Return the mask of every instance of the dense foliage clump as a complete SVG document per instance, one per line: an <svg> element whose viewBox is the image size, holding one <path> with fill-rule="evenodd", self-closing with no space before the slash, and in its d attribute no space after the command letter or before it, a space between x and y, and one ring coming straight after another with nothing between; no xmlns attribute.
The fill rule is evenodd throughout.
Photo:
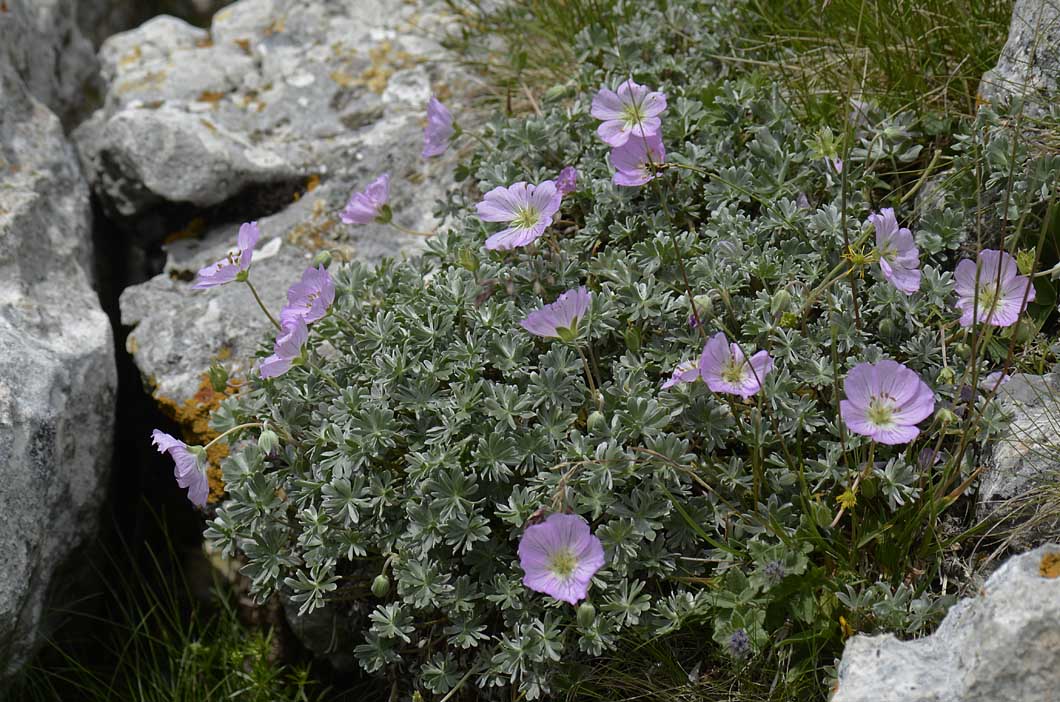
<svg viewBox="0 0 1060 702"><path fill-rule="evenodd" d="M408 693L441 694L472 684L487 698L509 699L511 685L533 700L550 691L565 663L614 650L620 644L699 627L716 642L716 655L734 664L783 650L789 676L827 666L851 631L922 632L938 621L954 593L940 576L945 555L970 524L962 500L975 482L983 446L1004 424L985 376L1052 358L1038 333L1054 307L1050 281L1037 279L1037 300L1012 327L959 326L953 270L982 246L1015 252L1023 275L1037 267L1044 203L1055 196L1058 161L1013 140L1005 122L986 110L954 142L925 145L915 118L858 104L849 121L825 132L800 127L777 90L749 75L720 78L710 56L720 20L694 3L674 3L665 11L645 11L610 39L584 32L579 50L585 70L549 94L540 117L491 123L459 175L469 186L441 206L446 223L416 261L331 266L336 298L327 315L312 324L304 357L288 371L227 402L214 419L216 430L265 423L264 441L235 443L222 468L229 495L208 524L207 537L229 554L242 553L257 596L282 592L307 612L323 606L352 617L351 600L370 603L356 655L365 671L387 673ZM930 387L936 410L909 444L889 446L850 431L839 418L844 380L853 366L885 359L901 362ZM642 187L618 187L589 107L594 92L630 78L666 93L669 106L661 127L666 161ZM524 588L517 548L525 527L556 511L584 516L607 554L583 605L573 606ZM523 248L489 252L483 243L497 228L479 220L473 204L493 187L547 181L572 164L578 183L541 239ZM661 388L679 363L697 359L707 339L720 331L750 354L766 349L775 365L750 397L714 393L702 381ZM922 278L916 293L902 292L882 276L869 216L889 206L914 233ZM543 340L519 325L529 313L579 285L593 293L576 338ZM930 160L945 177L939 186L907 176Z"/></svg>

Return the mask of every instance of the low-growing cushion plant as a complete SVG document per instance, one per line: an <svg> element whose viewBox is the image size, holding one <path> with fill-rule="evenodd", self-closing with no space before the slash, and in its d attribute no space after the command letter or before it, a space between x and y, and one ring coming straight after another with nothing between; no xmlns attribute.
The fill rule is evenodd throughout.
<svg viewBox="0 0 1060 702"><path fill-rule="evenodd" d="M445 222L416 260L311 268L274 322L280 331L247 390L224 403L213 424L233 445L221 468L228 495L208 520L207 538L229 555L240 554L257 597L280 592L308 612L327 606L362 622L363 640L353 651L364 670L389 676L403 695L451 699L476 687L483 700L547 697L570 663L693 628L703 632L734 667L782 651L787 675L819 675L853 631L924 632L941 618L955 591L942 576L948 552L971 525L964 502L978 475L981 450L1005 422L993 398L1003 373L1050 357L1037 331L1051 320L1051 285L1034 274L1055 192L1057 159L1015 144L1001 119L988 110L946 149L948 193L913 211L924 180L904 175L924 147L914 118L860 107L836 133L802 129L775 88L751 76L721 79L699 48L716 40L699 3L672 3L619 28L615 44L583 34L584 71L545 104L541 117L490 123L458 176L470 182L439 207ZM347 222L391 221L385 176L351 199ZM157 442L177 459L180 484L196 489L201 452L159 434ZM439 127L437 110L424 153L463 132ZM234 259L217 264L239 282L254 273ZM997 185L1002 195L982 206L979 189ZM984 252L976 239L1000 232Z"/></svg>

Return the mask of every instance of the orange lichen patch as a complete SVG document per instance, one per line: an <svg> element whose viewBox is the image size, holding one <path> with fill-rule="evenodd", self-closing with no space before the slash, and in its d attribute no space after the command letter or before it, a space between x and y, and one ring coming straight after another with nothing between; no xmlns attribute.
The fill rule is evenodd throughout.
<svg viewBox="0 0 1060 702"><path fill-rule="evenodd" d="M237 39L233 41L243 52L247 54L251 54L251 45L249 40L244 38L245 39Z"/></svg>
<svg viewBox="0 0 1060 702"><path fill-rule="evenodd" d="M194 445L204 445L219 435L209 427L210 416L220 405L223 400L238 393L241 385L230 382L223 392L218 392L213 389L208 374L204 373L201 377L199 388L193 396L181 404L170 398L156 395L156 399L164 412L180 426L184 441ZM218 443L207 450L207 475L210 487L210 501L214 502L222 498L226 488L221 477L220 462L230 453L226 443ZM229 354L230 349L222 350Z"/></svg>
<svg viewBox="0 0 1060 702"><path fill-rule="evenodd" d="M197 98L197 102L211 103L216 104L224 98L226 94L226 92L203 90Z"/></svg>
<svg viewBox="0 0 1060 702"><path fill-rule="evenodd" d="M132 80L120 83L115 89L116 94L121 95L138 90L148 88L159 88L167 76L167 70L154 71L149 73L139 80Z"/></svg>
<svg viewBox="0 0 1060 702"><path fill-rule="evenodd" d="M207 37L197 41L195 45L198 48L209 48L215 45L212 37Z"/></svg>
<svg viewBox="0 0 1060 702"><path fill-rule="evenodd" d="M305 186L306 192L312 192L320 185L321 179L319 175L313 175L308 178Z"/></svg>
<svg viewBox="0 0 1060 702"><path fill-rule="evenodd" d="M277 33L281 33L285 31L285 26L286 18L279 18L273 21L262 33L267 37Z"/></svg>
<svg viewBox="0 0 1060 702"><path fill-rule="evenodd" d="M424 60L420 57L416 57L404 50L394 51L392 43L388 41L384 41L368 50L371 66L361 74L358 82L365 85L375 93L382 94L387 86L390 78L396 71L412 67Z"/></svg>
<svg viewBox="0 0 1060 702"><path fill-rule="evenodd" d="M188 222L183 229L167 234L163 241L166 245L179 240L194 238L200 238L205 231L206 227L206 221L200 217L195 217Z"/></svg>
<svg viewBox="0 0 1060 702"><path fill-rule="evenodd" d="M1060 577L1060 553L1054 552L1044 554L1039 565L1039 573L1042 577L1052 579Z"/></svg>
<svg viewBox="0 0 1060 702"><path fill-rule="evenodd" d="M351 88L359 84L360 81L355 77L341 70L337 69L329 73L329 77L337 84L344 88Z"/></svg>
<svg viewBox="0 0 1060 702"><path fill-rule="evenodd" d="M216 126L208 120L204 119L199 119L200 123L205 127L212 132L216 133L218 131Z"/></svg>

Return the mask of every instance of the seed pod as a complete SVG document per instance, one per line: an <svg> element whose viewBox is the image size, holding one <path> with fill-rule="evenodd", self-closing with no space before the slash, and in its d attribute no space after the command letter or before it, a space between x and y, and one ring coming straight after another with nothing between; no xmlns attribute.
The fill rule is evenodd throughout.
<svg viewBox="0 0 1060 702"><path fill-rule="evenodd" d="M893 321L890 319L885 318L878 323L878 331L880 335L885 338L890 338L894 336L896 332L896 327Z"/></svg>
<svg viewBox="0 0 1060 702"><path fill-rule="evenodd" d="M371 587L372 594L378 598L382 598L386 596L390 589L390 580L384 575L380 574L374 578Z"/></svg>
<svg viewBox="0 0 1060 702"><path fill-rule="evenodd" d="M955 379L955 372L948 366L943 368L942 368L938 375L937 380L938 384L943 385L951 385Z"/></svg>

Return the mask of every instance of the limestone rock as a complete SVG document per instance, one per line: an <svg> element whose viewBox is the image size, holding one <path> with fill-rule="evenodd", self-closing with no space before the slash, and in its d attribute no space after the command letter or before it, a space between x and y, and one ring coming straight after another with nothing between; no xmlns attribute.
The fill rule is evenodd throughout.
<svg viewBox="0 0 1060 702"><path fill-rule="evenodd" d="M0 57L0 240L0 516L0 554L0 677L13 672L29 657L48 631L47 609L64 604L52 596L65 585L54 576L94 532L111 457L116 377L110 325L90 284L91 246L89 194L72 147L65 141L59 120L32 96L15 73Z"/></svg>
<svg viewBox="0 0 1060 702"><path fill-rule="evenodd" d="M996 398L1012 419L1004 435L996 441L981 480L977 499L976 516L980 519L996 516L1005 520L1010 527L1031 520L1028 528L1017 530L1016 549L1025 549L1060 532L1060 519L1046 515L1036 518L1034 512L1043 500L1032 498L1036 490L1056 484L1060 477L1060 439L1056 438L1060 417L1060 378L1053 374L1039 375L1016 374L998 389Z"/></svg>
<svg viewBox="0 0 1060 702"><path fill-rule="evenodd" d="M395 180L422 180L428 173L417 158L424 108L441 69L425 65L441 48L413 32L417 7L400 0L243 0L217 13L208 32L169 17L158 17L136 30L107 40L100 53L107 88L105 106L77 131L76 138L89 177L105 205L124 217L138 216L162 203L180 203L204 208L224 203L255 186L292 183L314 176L351 185L389 167ZM384 139L400 158L367 162L364 147Z"/></svg>
<svg viewBox="0 0 1060 702"><path fill-rule="evenodd" d="M1021 96L1026 100L1025 111L1031 116L1047 114L1060 96L1060 4L1055 0L1015 0L1008 38L997 65L983 76L978 92L984 99L994 102L1014 96Z"/></svg>
<svg viewBox="0 0 1060 702"><path fill-rule="evenodd" d="M137 30L108 39L100 53L108 89L104 108L76 132L82 158L102 199L126 221L148 221L154 212L178 206L200 213L205 237L180 237L165 246L167 261L161 275L122 292L122 323L133 328L127 345L150 388L165 407L193 397L211 363L220 359L233 374L244 377L252 370L254 352L273 335L269 324L243 284L204 291L191 289L196 270L223 257L235 241L239 221L257 220L263 233L250 275L274 315L283 306L286 291L321 247L334 251L336 259L374 260L418 252L424 239L378 224L355 227L342 224L339 215L352 190L361 189L383 172L392 174L390 203L397 223L410 230L431 231L437 226L431 210L446 191L452 159L421 159L425 107L435 78L446 74L431 62L442 49L420 36L410 22L423 19L416 6L399 0L243 0L219 12L208 33L169 17L158 17Z"/></svg>
<svg viewBox="0 0 1060 702"><path fill-rule="evenodd" d="M838 669L838 688L831 702L1055 702L1060 679L1060 546L1049 545L1010 559L987 580L978 597L963 600L951 609L935 634L913 641L900 641L892 636L856 636L848 642Z"/></svg>
<svg viewBox="0 0 1060 702"><path fill-rule="evenodd" d="M7 12L0 12L0 62L11 66L33 95L67 123L72 123L83 110L86 89L92 90L98 69L98 64L92 43L83 34L77 23L77 6L80 0L7 0Z"/></svg>

